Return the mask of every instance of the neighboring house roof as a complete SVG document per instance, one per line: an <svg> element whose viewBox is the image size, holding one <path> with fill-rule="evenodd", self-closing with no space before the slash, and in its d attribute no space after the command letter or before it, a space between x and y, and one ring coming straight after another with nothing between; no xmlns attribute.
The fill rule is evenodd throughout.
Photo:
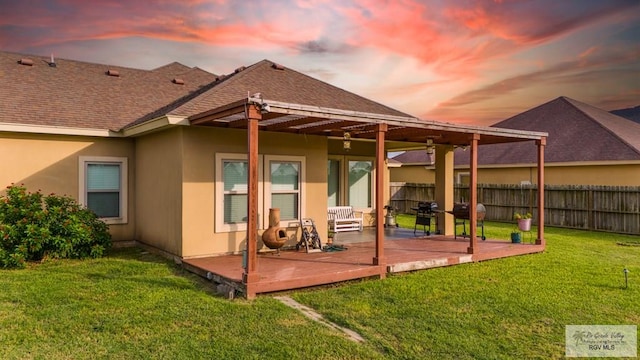
<svg viewBox="0 0 640 360"><path fill-rule="evenodd" d="M611 113L628 119L633 121L637 123L640 123L640 106L636 106L636 107L621 109L614 110L610 111Z"/></svg>
<svg viewBox="0 0 640 360"><path fill-rule="evenodd" d="M567 162L640 161L640 124L584 103L565 97L560 97L493 125L492 127L523 130L548 132L545 153L545 163ZM478 164L483 165L537 163L536 153L531 151L530 143L509 143L507 144L493 144L478 146ZM428 160L427 155L424 151L411 151L415 154L402 154L393 158L400 161L426 164ZM469 155L460 148L455 150L455 165L469 165Z"/></svg>
<svg viewBox="0 0 640 360"><path fill-rule="evenodd" d="M423 150L418 150L406 151L403 153L397 155L390 159L405 165L430 165L434 163L436 157L426 153L426 148Z"/></svg>
<svg viewBox="0 0 640 360"><path fill-rule="evenodd" d="M6 52L0 52L0 123L66 127L70 128L103 129L117 130L174 101L196 91L215 80L217 76L197 68L193 68L177 63L172 63L153 70L143 70L111 65L91 63L55 58L55 68L49 65L51 58ZM21 59L30 59L33 65L21 65ZM106 75L109 70L117 72L119 76Z"/></svg>

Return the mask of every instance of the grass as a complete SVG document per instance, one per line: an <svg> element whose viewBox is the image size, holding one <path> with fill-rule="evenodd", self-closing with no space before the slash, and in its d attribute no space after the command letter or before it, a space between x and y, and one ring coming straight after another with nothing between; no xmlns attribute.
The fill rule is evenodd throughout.
<svg viewBox="0 0 640 360"><path fill-rule="evenodd" d="M178 269L174 265L137 249L113 251L111 256L102 259L82 261L54 261L32 266L25 270L0 271L0 359L157 359L240 359L325 358L366 358L378 356L373 348L358 346L269 297L262 297L254 301L229 301L216 296L195 277Z"/></svg>
<svg viewBox="0 0 640 360"><path fill-rule="evenodd" d="M368 340L362 344L352 343L333 331L309 320L269 296L261 296L255 301L226 300L214 295L201 280L182 271L173 264L137 249L117 250L104 259L81 261L52 261L31 265L25 270L0 270L0 359L44 358L49 359L135 359L160 358L183 359L207 358L260 359L433 359L560 358L564 356L565 324L640 324L640 247L616 245L637 241L637 237L562 229L546 228L547 251L543 253L391 276L385 280L363 281L290 293L296 300L314 308L331 320L359 332ZM492 223L485 226L489 237L507 239L514 225ZM623 268L629 269L629 288L624 288ZM413 219L398 217L398 222L408 221L413 228Z"/></svg>

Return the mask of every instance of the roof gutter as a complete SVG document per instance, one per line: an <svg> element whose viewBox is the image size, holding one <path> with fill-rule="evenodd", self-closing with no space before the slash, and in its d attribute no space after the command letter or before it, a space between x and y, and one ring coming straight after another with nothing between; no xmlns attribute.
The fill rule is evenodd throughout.
<svg viewBox="0 0 640 360"><path fill-rule="evenodd" d="M121 131L124 137L133 137L138 136L163 129L168 127L177 126L183 126L190 125L189 121L186 117L182 116L168 115L163 115L163 116L129 127L122 129Z"/></svg>
<svg viewBox="0 0 640 360"><path fill-rule="evenodd" d="M63 135L78 136L103 137L123 137L122 133L106 129L78 128L54 126L7 123L0 123L0 132L26 133L41 134Z"/></svg>

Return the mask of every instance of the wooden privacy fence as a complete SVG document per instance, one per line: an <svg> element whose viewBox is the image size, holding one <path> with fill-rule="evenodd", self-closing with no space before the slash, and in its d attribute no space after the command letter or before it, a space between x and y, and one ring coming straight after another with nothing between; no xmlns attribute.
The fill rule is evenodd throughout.
<svg viewBox="0 0 640 360"><path fill-rule="evenodd" d="M545 225L590 230L640 235L640 187L600 186L559 186L545 185ZM537 220L537 185L478 184L478 202L484 204L487 210L486 219L493 221L513 221L514 212L532 212L535 224ZM390 205L398 209L399 213L414 213L411 209L421 201L435 201L435 184L392 182L390 186ZM469 198L469 187L464 185L455 185L454 190L454 198L456 202L467 202ZM438 204L442 211L445 204Z"/></svg>

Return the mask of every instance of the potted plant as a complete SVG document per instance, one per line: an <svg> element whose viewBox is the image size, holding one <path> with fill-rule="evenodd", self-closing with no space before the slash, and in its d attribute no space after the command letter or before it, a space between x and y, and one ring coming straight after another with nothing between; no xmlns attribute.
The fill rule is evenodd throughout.
<svg viewBox="0 0 640 360"><path fill-rule="evenodd" d="M514 243L520 243L521 241L521 233L517 231L514 229L511 233L511 242Z"/></svg>
<svg viewBox="0 0 640 360"><path fill-rule="evenodd" d="M528 212L523 214L516 212L514 215L514 219L516 220L518 225L518 229L521 231L531 231L532 214Z"/></svg>

